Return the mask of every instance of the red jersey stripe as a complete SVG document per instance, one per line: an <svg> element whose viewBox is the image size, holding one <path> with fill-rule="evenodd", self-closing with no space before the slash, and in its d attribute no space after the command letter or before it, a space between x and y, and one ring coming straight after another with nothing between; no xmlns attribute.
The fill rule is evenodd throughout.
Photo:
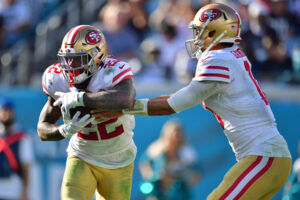
<svg viewBox="0 0 300 200"><path fill-rule="evenodd" d="M221 117L214 111L205 105L204 102L201 102L201 104L204 108L204 109L208 110L213 113L213 114L216 118L219 123L222 127L224 130L224 123Z"/></svg>
<svg viewBox="0 0 300 200"><path fill-rule="evenodd" d="M218 69L222 70L229 71L229 68L228 67L218 66L207 66L203 68L206 69Z"/></svg>
<svg viewBox="0 0 300 200"><path fill-rule="evenodd" d="M209 56L201 60L202 63L208 59L209 58L211 57Z"/></svg>
<svg viewBox="0 0 300 200"><path fill-rule="evenodd" d="M47 91L47 89L45 85L43 84L45 83L42 83L43 89Z"/></svg>
<svg viewBox="0 0 300 200"><path fill-rule="evenodd" d="M245 68L248 73L250 78L254 84L259 94L267 106L268 104L269 106L269 103L264 92L262 91L260 86L259 84L253 76L251 70L249 63L246 60L244 63Z"/></svg>
<svg viewBox="0 0 300 200"><path fill-rule="evenodd" d="M43 92L48 96L50 95L48 94L46 86L42 83L43 88Z"/></svg>
<svg viewBox="0 0 300 200"><path fill-rule="evenodd" d="M274 158L272 157L270 158L269 158L267 163L265 167L254 176L245 186L240 192L234 199L234 200L238 200L249 188L252 184L264 174L271 166L273 162Z"/></svg>
<svg viewBox="0 0 300 200"><path fill-rule="evenodd" d="M128 79L133 78L133 75L126 75L128 76L124 76L119 82L123 82L121 81Z"/></svg>
<svg viewBox="0 0 300 200"><path fill-rule="evenodd" d="M122 76L128 72L132 71L131 70L131 68L129 68L125 70L120 73L113 78L112 82L114 82L120 78Z"/></svg>
<svg viewBox="0 0 300 200"><path fill-rule="evenodd" d="M249 172L255 168L261 161L262 160L262 156L258 156L256 160L240 175L228 190L221 196L219 200L225 200L230 194L237 186Z"/></svg>
<svg viewBox="0 0 300 200"><path fill-rule="evenodd" d="M198 77L219 77L223 78L230 79L230 76L228 75L223 74L211 73L202 73L204 74L199 74Z"/></svg>
<svg viewBox="0 0 300 200"><path fill-rule="evenodd" d="M43 91L45 95L49 96L50 98L50 95L44 91Z"/></svg>

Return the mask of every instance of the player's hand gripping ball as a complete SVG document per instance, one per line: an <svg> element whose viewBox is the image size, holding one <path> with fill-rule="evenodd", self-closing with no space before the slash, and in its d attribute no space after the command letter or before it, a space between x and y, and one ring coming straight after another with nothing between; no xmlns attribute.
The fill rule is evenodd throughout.
<svg viewBox="0 0 300 200"><path fill-rule="evenodd" d="M70 115L71 119L73 118L77 111L80 111L80 115L79 118L80 118L86 115L86 114L90 114L91 115L90 111L92 110L92 109L82 106L78 106L80 107L71 108L70 111Z"/></svg>
<svg viewBox="0 0 300 200"><path fill-rule="evenodd" d="M82 117L86 115L86 114L90 114L92 117L91 113L91 109L92 110L94 109L83 106L77 106L79 107L71 108L70 110L70 114L71 118L73 118L76 112L79 111L80 111L80 116L78 117ZM105 91L104 89L99 89L98 92Z"/></svg>

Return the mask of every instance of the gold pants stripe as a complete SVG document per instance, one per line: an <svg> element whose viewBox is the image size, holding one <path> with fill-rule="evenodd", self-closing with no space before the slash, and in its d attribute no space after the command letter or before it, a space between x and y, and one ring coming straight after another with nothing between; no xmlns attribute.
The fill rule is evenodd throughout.
<svg viewBox="0 0 300 200"><path fill-rule="evenodd" d="M227 172L219 186L208 196L207 200L247 200L251 199L260 200L268 200L278 192L283 186L287 180L289 176L291 169L292 164L290 158L267 157L259 156L246 156L237 163Z"/></svg>

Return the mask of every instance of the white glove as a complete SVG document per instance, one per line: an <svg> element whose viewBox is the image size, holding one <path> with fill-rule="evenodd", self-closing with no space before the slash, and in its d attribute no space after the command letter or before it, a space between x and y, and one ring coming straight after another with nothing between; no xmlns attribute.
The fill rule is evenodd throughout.
<svg viewBox="0 0 300 200"><path fill-rule="evenodd" d="M137 99L134 104L134 107L131 109L124 109L122 110L123 114L135 115L142 116L148 116L148 109L147 107L149 99Z"/></svg>
<svg viewBox="0 0 300 200"><path fill-rule="evenodd" d="M69 112L70 109L79 106L84 106L83 97L85 93L86 92L82 92L74 91L73 89L73 91L65 93L61 92L55 92L54 96L58 96L58 98L54 103L54 104L52 105L57 106L61 105L61 109L62 113L65 112Z"/></svg>
<svg viewBox="0 0 300 200"><path fill-rule="evenodd" d="M75 134L80 130L93 121L95 118L89 116L91 115L87 114L81 118L79 118L80 114L80 111L77 111L73 118L71 120L68 115L63 115L64 119L64 124L60 126L59 127L59 132L66 138L68 138Z"/></svg>

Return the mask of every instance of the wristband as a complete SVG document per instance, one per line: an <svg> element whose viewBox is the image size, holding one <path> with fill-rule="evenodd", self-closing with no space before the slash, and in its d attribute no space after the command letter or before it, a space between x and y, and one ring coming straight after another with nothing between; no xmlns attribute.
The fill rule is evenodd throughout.
<svg viewBox="0 0 300 200"><path fill-rule="evenodd" d="M84 106L83 95L84 97L85 92L79 92L77 97L78 99L77 100L80 105L80 106Z"/></svg>
<svg viewBox="0 0 300 200"><path fill-rule="evenodd" d="M137 99L134 104L134 107L131 109L123 109L122 112L124 114L134 115L141 116L148 116L148 103L149 99Z"/></svg>

